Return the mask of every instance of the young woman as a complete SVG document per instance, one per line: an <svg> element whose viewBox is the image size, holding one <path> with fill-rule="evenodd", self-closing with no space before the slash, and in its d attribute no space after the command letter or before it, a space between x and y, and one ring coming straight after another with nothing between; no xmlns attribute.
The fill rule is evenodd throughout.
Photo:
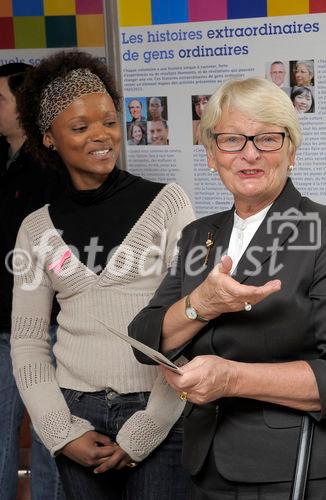
<svg viewBox="0 0 326 500"><path fill-rule="evenodd" d="M290 96L293 104L298 113L313 113L315 110L314 97L310 87L300 86L298 87L293 87Z"/></svg>
<svg viewBox="0 0 326 500"><path fill-rule="evenodd" d="M146 123L138 122L131 122L131 123L128 130L128 142L127 140L128 145L146 145Z"/></svg>
<svg viewBox="0 0 326 500"><path fill-rule="evenodd" d="M187 195L179 186L153 183L119 170L116 165L121 147L121 132L118 120L119 99L114 82L105 65L90 55L78 52L62 52L43 60L32 72L19 101L19 108L32 152L39 158L60 158L67 173L67 191L58 202L32 213L22 224L16 244L16 271L14 292L12 352L16 381L37 433L56 459L68 499L118 499L187 498L188 481L180 463L182 427L178 421L183 410L179 399L164 381L157 368L141 366L135 359L129 346L109 332L127 332L127 324L150 299L172 261L179 231L194 217ZM49 316L54 293L60 305L58 339L54 349L57 365L56 371L50 363L48 337Z"/></svg>

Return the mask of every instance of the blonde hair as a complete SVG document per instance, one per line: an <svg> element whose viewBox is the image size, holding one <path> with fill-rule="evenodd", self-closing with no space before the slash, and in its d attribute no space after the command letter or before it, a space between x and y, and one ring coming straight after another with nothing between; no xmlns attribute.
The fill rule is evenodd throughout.
<svg viewBox="0 0 326 500"><path fill-rule="evenodd" d="M292 152L296 150L301 142L301 131L297 113L289 97L285 92L272 82L266 79L257 77L240 80L229 80L222 84L214 93L209 100L202 115L201 122L201 140L206 149L210 152L214 141L212 134L215 128L220 122L222 113L231 108L239 111L252 119L257 121L275 125L285 128L289 135L290 145L289 151Z"/></svg>

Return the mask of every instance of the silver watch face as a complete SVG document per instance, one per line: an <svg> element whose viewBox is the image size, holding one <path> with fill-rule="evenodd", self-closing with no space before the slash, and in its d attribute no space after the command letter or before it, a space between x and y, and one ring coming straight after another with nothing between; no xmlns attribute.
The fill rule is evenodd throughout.
<svg viewBox="0 0 326 500"><path fill-rule="evenodd" d="M195 320L197 317L197 313L193 307L189 307L185 309L186 316L190 319Z"/></svg>

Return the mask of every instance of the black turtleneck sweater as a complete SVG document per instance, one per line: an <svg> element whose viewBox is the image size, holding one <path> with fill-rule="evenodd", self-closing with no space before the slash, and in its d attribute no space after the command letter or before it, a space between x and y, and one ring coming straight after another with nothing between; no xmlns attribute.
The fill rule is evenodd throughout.
<svg viewBox="0 0 326 500"><path fill-rule="evenodd" d="M71 247L72 251L78 250L80 261L99 274L105 266L110 252L119 245L164 185L146 180L115 167L101 186L93 190L76 190L70 182L67 191L63 197L49 207L49 212L53 223L57 230L61 230L63 240Z"/></svg>

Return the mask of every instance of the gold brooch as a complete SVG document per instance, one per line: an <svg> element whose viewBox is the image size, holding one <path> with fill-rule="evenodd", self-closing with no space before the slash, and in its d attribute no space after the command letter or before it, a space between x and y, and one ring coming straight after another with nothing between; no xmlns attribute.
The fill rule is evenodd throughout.
<svg viewBox="0 0 326 500"><path fill-rule="evenodd" d="M207 265L209 256L212 248L214 244L213 238L213 234L210 232L208 232L208 236L207 239L205 243L207 250L206 256L205 259L204 264Z"/></svg>

